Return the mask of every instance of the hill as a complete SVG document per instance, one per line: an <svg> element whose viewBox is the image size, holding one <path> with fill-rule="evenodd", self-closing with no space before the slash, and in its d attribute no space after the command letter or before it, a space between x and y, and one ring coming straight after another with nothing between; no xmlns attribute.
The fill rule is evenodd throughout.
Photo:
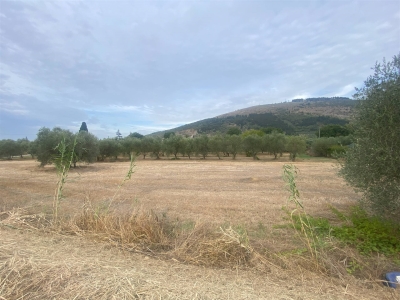
<svg viewBox="0 0 400 300"><path fill-rule="evenodd" d="M229 127L236 126L242 130L255 129L263 127L275 127L281 129L287 134L313 134L317 131L319 126L330 124L344 125L350 122L356 101L343 97L322 97L318 98L295 99L290 102L254 106L238 110L215 117L202 120L165 131L153 133L152 135L162 135L166 132L174 131L174 132L186 135L225 133Z"/></svg>

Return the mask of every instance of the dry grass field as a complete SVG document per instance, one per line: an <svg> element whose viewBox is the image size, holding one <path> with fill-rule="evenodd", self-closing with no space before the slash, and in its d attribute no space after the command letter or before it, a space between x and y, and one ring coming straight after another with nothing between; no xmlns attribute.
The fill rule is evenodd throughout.
<svg viewBox="0 0 400 300"><path fill-rule="evenodd" d="M235 161L230 159L218 160L212 158L204 160L167 160L139 159L136 163L135 172L132 178L121 190L116 200L121 208L139 204L158 213L179 218L219 223L230 222L246 225L262 223L266 225L276 224L282 221L282 208L286 203L288 196L282 176L282 168L287 159L262 161L254 161L250 158L242 158ZM39 167L35 161L1 161L0 180L0 207L4 210L22 206L31 207L31 212L48 211L51 207L57 177L54 166ZM358 197L336 174L336 167L334 161L320 162L295 162L300 171L298 185L304 205L311 214L318 215L328 213L327 204L332 204L341 209L354 204ZM89 198L97 203L106 202L111 198L128 170L128 163L98 163L71 169L68 182L65 189L65 199L62 203L62 209L71 213L80 210L85 198Z"/></svg>
<svg viewBox="0 0 400 300"><path fill-rule="evenodd" d="M379 281L383 264L369 272L371 278L352 276L338 272L317 272L298 256L291 265L289 254L302 247L288 224L287 215L281 208L287 204L288 195L282 179L282 166L289 161L284 157L277 161L265 156L259 162L242 157L237 160L208 158L204 160L137 159L132 177L113 198L129 167L129 162L101 163L81 166L70 171L61 206L62 217L70 220L82 214L82 208L89 203L94 210L105 211L113 197L112 213L123 215L131 211L151 212L154 221L168 220L168 224L179 224L181 231L191 231L182 243L178 238L162 251L158 248L134 247L119 247L116 241L98 234L86 235L83 230L73 230L78 222L65 231L61 225L56 231L30 225L29 218L51 214L57 175L53 166L38 167L38 163L32 160L0 161L0 295L2 299L225 299L395 299L400 295L393 290L382 287ZM336 175L337 169L333 160L311 161L294 162L300 171L297 182L303 204L310 215L335 219L329 204L344 212L360 197ZM205 247L231 249L235 239L226 228L234 228L238 232L245 231L251 247L252 255L245 264L207 264L206 259L214 259ZM189 251L190 243L195 243L202 228L217 232L221 226L225 235L214 237L214 241L201 240L202 250ZM349 254L337 249L343 255L336 258L345 264ZM267 258L280 252L279 260ZM228 250L223 250L221 257L229 255Z"/></svg>

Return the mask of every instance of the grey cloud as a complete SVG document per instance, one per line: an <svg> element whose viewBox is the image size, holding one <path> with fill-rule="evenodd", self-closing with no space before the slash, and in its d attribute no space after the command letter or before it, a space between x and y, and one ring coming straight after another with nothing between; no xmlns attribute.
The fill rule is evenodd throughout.
<svg viewBox="0 0 400 300"><path fill-rule="evenodd" d="M132 127L135 120L142 122L148 120L153 124L140 124L144 128L158 127L179 120L183 123L217 115L250 105L284 101L302 93L312 96L332 95L349 91L348 85L359 85L370 73L370 68L376 60L394 55L399 48L398 5L392 1L361 1L272 1L168 1L162 2L96 1L17 2L2 1L0 5L0 63L1 69L0 90L13 100L27 108L31 117L46 124L55 120L47 117L40 111L58 113L57 106L67 111L60 120L69 126L80 119L92 118L99 130L119 121ZM116 107L131 107L121 118ZM146 105L151 109L133 110Z"/></svg>

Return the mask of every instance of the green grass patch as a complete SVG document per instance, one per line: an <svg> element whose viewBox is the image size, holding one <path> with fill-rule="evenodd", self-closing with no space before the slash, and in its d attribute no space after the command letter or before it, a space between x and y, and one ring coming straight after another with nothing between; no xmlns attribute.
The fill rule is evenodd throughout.
<svg viewBox="0 0 400 300"><path fill-rule="evenodd" d="M395 256L400 255L400 226L373 216L369 216L366 211L357 206L352 209L349 216L346 216L335 208L330 208L343 223L342 225L331 225L329 221L325 218L315 218L311 216L307 216L307 230L313 231L313 234L319 238L330 236L338 240L356 248L361 254L368 255L374 252L390 256ZM292 216L294 227L297 230L301 230L301 219L296 215Z"/></svg>
<svg viewBox="0 0 400 300"><path fill-rule="evenodd" d="M345 243L353 245L363 254L369 254L372 252L376 252L388 255L399 255L400 251L400 226L387 221L385 221L377 217L372 217L359 207L354 207L350 215L348 223L341 226L332 227L332 235Z"/></svg>

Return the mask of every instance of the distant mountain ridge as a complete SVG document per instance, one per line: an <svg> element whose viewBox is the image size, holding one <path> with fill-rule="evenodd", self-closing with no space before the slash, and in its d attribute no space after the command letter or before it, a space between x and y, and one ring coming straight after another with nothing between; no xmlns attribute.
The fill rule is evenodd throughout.
<svg viewBox="0 0 400 300"><path fill-rule="evenodd" d="M259 105L246 108L227 113L213 118L206 119L168 130L158 132L151 134L161 136L166 132L174 131L175 133L191 136L197 134L206 134L225 133L230 127L235 126L239 127L242 131L250 129L255 129L265 127L274 127L279 128L288 134L313 134L322 125L334 124L343 125L349 123L353 113L353 109L357 102L345 97L319 97L317 98L294 99L290 102L271 104Z"/></svg>

